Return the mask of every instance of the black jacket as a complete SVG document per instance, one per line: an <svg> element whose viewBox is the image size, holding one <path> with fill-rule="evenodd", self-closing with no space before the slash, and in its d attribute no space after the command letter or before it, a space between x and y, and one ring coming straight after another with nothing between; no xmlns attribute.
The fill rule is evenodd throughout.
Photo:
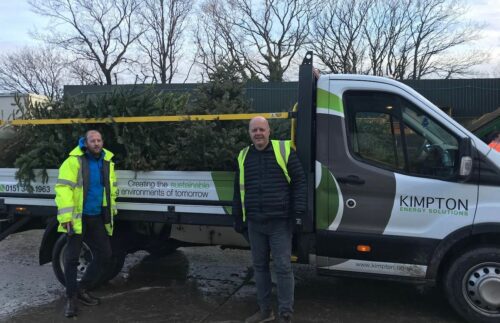
<svg viewBox="0 0 500 323"><path fill-rule="evenodd" d="M293 218L298 214L304 213L306 209L306 187L304 171L294 150L292 148L287 165L288 173L291 179L290 185L287 181L283 171L278 164L271 144L270 142L264 150L259 151L252 145L249 150L244 163L245 171L245 196L246 218L250 221L265 222L272 219L284 219ZM239 170L237 165L236 169L233 202L233 215L235 219L235 228L238 232L242 229L243 225L241 202L239 186Z"/></svg>

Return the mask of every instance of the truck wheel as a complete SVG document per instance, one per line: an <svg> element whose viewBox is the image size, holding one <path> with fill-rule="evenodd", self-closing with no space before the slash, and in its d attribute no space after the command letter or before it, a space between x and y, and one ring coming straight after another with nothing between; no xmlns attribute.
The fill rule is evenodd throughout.
<svg viewBox="0 0 500 323"><path fill-rule="evenodd" d="M104 284L116 277L120 272L122 269L124 265L126 255L113 255L106 269L102 274L97 284L96 283L96 287L102 284Z"/></svg>
<svg viewBox="0 0 500 323"><path fill-rule="evenodd" d="M175 252L179 246L179 244L175 242L169 241L168 242L164 242L161 244L157 244L146 249L147 252L151 255L157 257L161 257L169 255Z"/></svg>
<svg viewBox="0 0 500 323"><path fill-rule="evenodd" d="M496 247L485 247L487 246L470 250L457 258L456 258L447 272L444 281L444 287L448 300L454 309L469 322L485 322L487 323L500 322L500 248Z"/></svg>
<svg viewBox="0 0 500 323"><path fill-rule="evenodd" d="M65 286L64 267L64 257L66 246L66 235L62 234L57 240L54 246L52 257L52 264L55 275L61 284ZM92 259L92 253L88 245L84 241L82 244L82 248L80 253L79 262L77 269L77 280L80 280L85 272L89 264Z"/></svg>
<svg viewBox="0 0 500 323"><path fill-rule="evenodd" d="M64 257L66 246L66 235L64 234L59 237L54 246L52 257L52 262L54 273L61 284L65 286L64 267ZM107 268L103 271L101 275L90 287L90 289L96 288L112 279L120 272L123 267L126 254L118 256L113 255L113 256L109 263ZM77 268L77 280L79 281L83 276L93 258L91 248L84 242L82 242L82 247Z"/></svg>

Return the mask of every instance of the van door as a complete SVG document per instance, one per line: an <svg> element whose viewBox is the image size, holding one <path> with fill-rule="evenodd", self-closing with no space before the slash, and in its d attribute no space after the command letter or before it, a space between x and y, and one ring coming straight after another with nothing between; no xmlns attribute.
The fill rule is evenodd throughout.
<svg viewBox="0 0 500 323"><path fill-rule="evenodd" d="M419 106L418 101L396 87L393 92L387 84L372 82L342 81L352 85L339 92L330 81L329 91L342 98L343 115L328 115L329 121L325 123L318 118L318 133L325 126L331 137L326 147L318 141L318 151L329 152L320 165L320 173L331 172L333 179L330 184L328 202L317 201L317 209L321 209L321 203L329 203L331 209L331 199L339 201L336 215L330 212L328 226L318 227L317 261L320 268L333 270L424 278L428 263L438 243L451 232L472 225L477 199L477 185L459 182L458 172L460 135L447 127L444 119L425 106Z"/></svg>

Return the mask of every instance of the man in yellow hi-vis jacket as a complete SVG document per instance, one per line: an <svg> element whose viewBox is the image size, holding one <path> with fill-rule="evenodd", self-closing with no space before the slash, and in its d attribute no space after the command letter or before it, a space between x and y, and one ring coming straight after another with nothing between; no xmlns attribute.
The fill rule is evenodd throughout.
<svg viewBox="0 0 500 323"><path fill-rule="evenodd" d="M58 231L67 233L67 243L64 256L65 276L67 300L64 314L67 318L77 315L76 299L88 306L99 305L99 300L88 293L87 289L99 276L100 271L107 263L112 253L109 236L113 233L113 218L116 213L116 206L115 202L117 194L116 178L112 161L113 153L103 148L103 142L101 134L95 130L90 130L81 138L77 147L72 150L59 169L59 176L55 187L58 212L57 218L59 223ZM92 260L80 282L77 284L77 269L83 238L92 250Z"/></svg>
<svg viewBox="0 0 500 323"><path fill-rule="evenodd" d="M265 322L275 321L275 316L272 308L271 295L272 285L270 269L270 253L273 260L273 269L276 274L279 322L292 322L294 299L294 278L291 263L292 236L296 218L300 218L306 209L306 188L305 175L299 160L289 141L270 140L270 129L268 121L262 117L255 117L249 123L249 134L253 144L241 150L237 159L238 167L236 172L232 212L234 217L236 231L243 233L247 226L257 291L257 300L260 310L245 320L246 323Z"/></svg>

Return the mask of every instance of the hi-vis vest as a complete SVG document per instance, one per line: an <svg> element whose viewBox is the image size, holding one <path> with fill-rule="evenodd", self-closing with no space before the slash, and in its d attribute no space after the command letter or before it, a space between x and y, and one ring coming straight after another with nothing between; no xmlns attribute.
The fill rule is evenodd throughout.
<svg viewBox="0 0 500 323"><path fill-rule="evenodd" d="M291 145L290 141L285 141L271 140L272 145L276 160L281 169L282 169L288 183L292 182L288 173L287 165L290 154ZM250 145L240 151L237 159L239 168L239 185L242 211L243 221L246 221L246 211L244 202L245 200L245 185L244 162L250 147Z"/></svg>
<svg viewBox="0 0 500 323"><path fill-rule="evenodd" d="M72 227L76 234L82 234L82 217L84 200L83 173L82 166L84 154L80 148L78 146L70 152L69 156L63 163L59 169L59 175L55 188L56 196L55 200L58 210L57 219L59 223L58 232L67 232L66 228L61 225L61 223L72 222ZM109 175L108 179L103 179L110 181L104 183L103 198L103 207L106 211L109 207L110 218L109 223L104 224L108 235L112 235L113 231L113 216L117 213L116 206L117 188L114 167L114 163L110 161L114 154L104 148L104 162L109 162Z"/></svg>
<svg viewBox="0 0 500 323"><path fill-rule="evenodd" d="M500 152L500 143L498 143L495 141L494 141L490 143L489 146L489 147L494 149L499 152Z"/></svg>

